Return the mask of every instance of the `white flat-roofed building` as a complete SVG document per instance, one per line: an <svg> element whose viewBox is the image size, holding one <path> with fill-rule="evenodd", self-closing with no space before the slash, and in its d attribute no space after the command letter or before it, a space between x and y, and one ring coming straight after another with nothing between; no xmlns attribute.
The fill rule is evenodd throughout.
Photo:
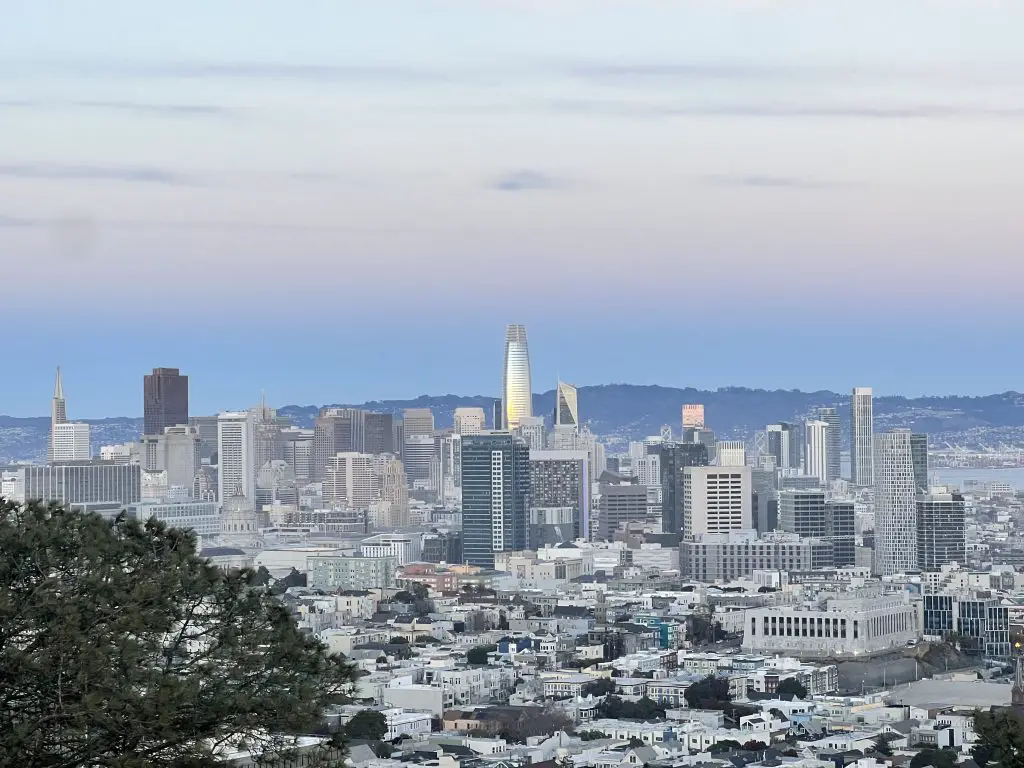
<svg viewBox="0 0 1024 768"><path fill-rule="evenodd" d="M422 554L422 536L418 534L399 534L383 533L372 536L361 543L360 548L360 554L364 557L394 557L399 567L414 562L419 562Z"/></svg>
<svg viewBox="0 0 1024 768"><path fill-rule="evenodd" d="M88 423L67 422L53 425L52 430L52 462L86 461L91 458L90 437L90 427Z"/></svg>
<svg viewBox="0 0 1024 768"><path fill-rule="evenodd" d="M193 531L198 537L209 538L219 536L221 532L221 521L220 506L217 502L191 501L155 502L142 502L132 507L135 517L141 521L157 519L171 527Z"/></svg>
<svg viewBox="0 0 1024 768"><path fill-rule="evenodd" d="M858 657L885 653L905 647L908 642L921 638L918 610L898 596L833 598L820 605L791 605L748 609L742 649L750 652L786 654L797 658Z"/></svg>

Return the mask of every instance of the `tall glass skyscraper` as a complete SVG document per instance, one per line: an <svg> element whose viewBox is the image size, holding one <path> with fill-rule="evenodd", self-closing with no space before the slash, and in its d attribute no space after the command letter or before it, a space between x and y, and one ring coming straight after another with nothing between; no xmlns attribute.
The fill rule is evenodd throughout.
<svg viewBox="0 0 1024 768"><path fill-rule="evenodd" d="M494 552L527 550L529 544L529 510L531 487L530 449L522 438L506 433L493 433L463 437L461 454L463 549L466 564L494 568Z"/></svg>
<svg viewBox="0 0 1024 768"><path fill-rule="evenodd" d="M874 485L874 444L873 421L873 390L869 387L857 387L852 391L851 406L852 425L851 462L852 481L854 485L865 487Z"/></svg>
<svg viewBox="0 0 1024 768"><path fill-rule="evenodd" d="M841 428L839 416L835 407L819 407L816 412L816 418L829 426L826 437L827 445L827 455L826 459L828 474L823 480L829 482L840 479L841 471Z"/></svg>
<svg viewBox="0 0 1024 768"><path fill-rule="evenodd" d="M532 416L532 386L526 328L519 324L510 324L507 328L505 345L503 379L503 392L502 401L504 409L503 429L510 430L520 426L521 418Z"/></svg>
<svg viewBox="0 0 1024 768"><path fill-rule="evenodd" d="M554 426L564 426L579 427L579 421L578 400L576 387L558 380L556 388L556 405L554 415Z"/></svg>
<svg viewBox="0 0 1024 768"><path fill-rule="evenodd" d="M917 498L912 453L910 430L894 430L875 437L874 452L875 554L875 571L882 575L900 574L918 568L917 540Z"/></svg>

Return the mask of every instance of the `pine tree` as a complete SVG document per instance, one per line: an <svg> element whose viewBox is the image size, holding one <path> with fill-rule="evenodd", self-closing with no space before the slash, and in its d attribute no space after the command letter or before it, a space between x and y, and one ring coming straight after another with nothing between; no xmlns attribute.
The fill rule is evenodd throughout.
<svg viewBox="0 0 1024 768"><path fill-rule="evenodd" d="M294 744L293 735L314 732L327 706L344 700L353 680L352 668L339 656L330 656L319 642L300 632L287 610L267 588L252 585L252 571L223 571L197 556L194 536L152 520L142 523L123 515L113 521L44 503L15 504L0 498L0 766L114 766L118 768L214 765L216 749L241 744L272 757L285 754Z"/></svg>

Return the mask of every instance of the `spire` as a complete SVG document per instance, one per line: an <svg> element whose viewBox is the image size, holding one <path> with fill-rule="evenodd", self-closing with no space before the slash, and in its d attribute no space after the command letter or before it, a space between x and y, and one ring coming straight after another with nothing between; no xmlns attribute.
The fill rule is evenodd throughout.
<svg viewBox="0 0 1024 768"><path fill-rule="evenodd" d="M56 369L56 374L54 396L54 400L63 400L64 398L63 391L61 369L58 365Z"/></svg>

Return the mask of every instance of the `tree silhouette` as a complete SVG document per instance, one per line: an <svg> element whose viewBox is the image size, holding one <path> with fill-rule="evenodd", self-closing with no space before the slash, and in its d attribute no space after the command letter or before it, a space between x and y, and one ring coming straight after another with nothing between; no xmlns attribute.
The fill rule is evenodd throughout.
<svg viewBox="0 0 1024 768"><path fill-rule="evenodd" d="M244 744L269 758L292 749L295 734L313 733L329 705L345 701L354 678L352 667L297 628L294 618L266 586L253 586L253 571L223 571L197 556L194 535L151 520L144 523L120 515L114 522L54 505L0 501L0 764L65 768L81 766L196 766L213 764L216 746Z"/></svg>

